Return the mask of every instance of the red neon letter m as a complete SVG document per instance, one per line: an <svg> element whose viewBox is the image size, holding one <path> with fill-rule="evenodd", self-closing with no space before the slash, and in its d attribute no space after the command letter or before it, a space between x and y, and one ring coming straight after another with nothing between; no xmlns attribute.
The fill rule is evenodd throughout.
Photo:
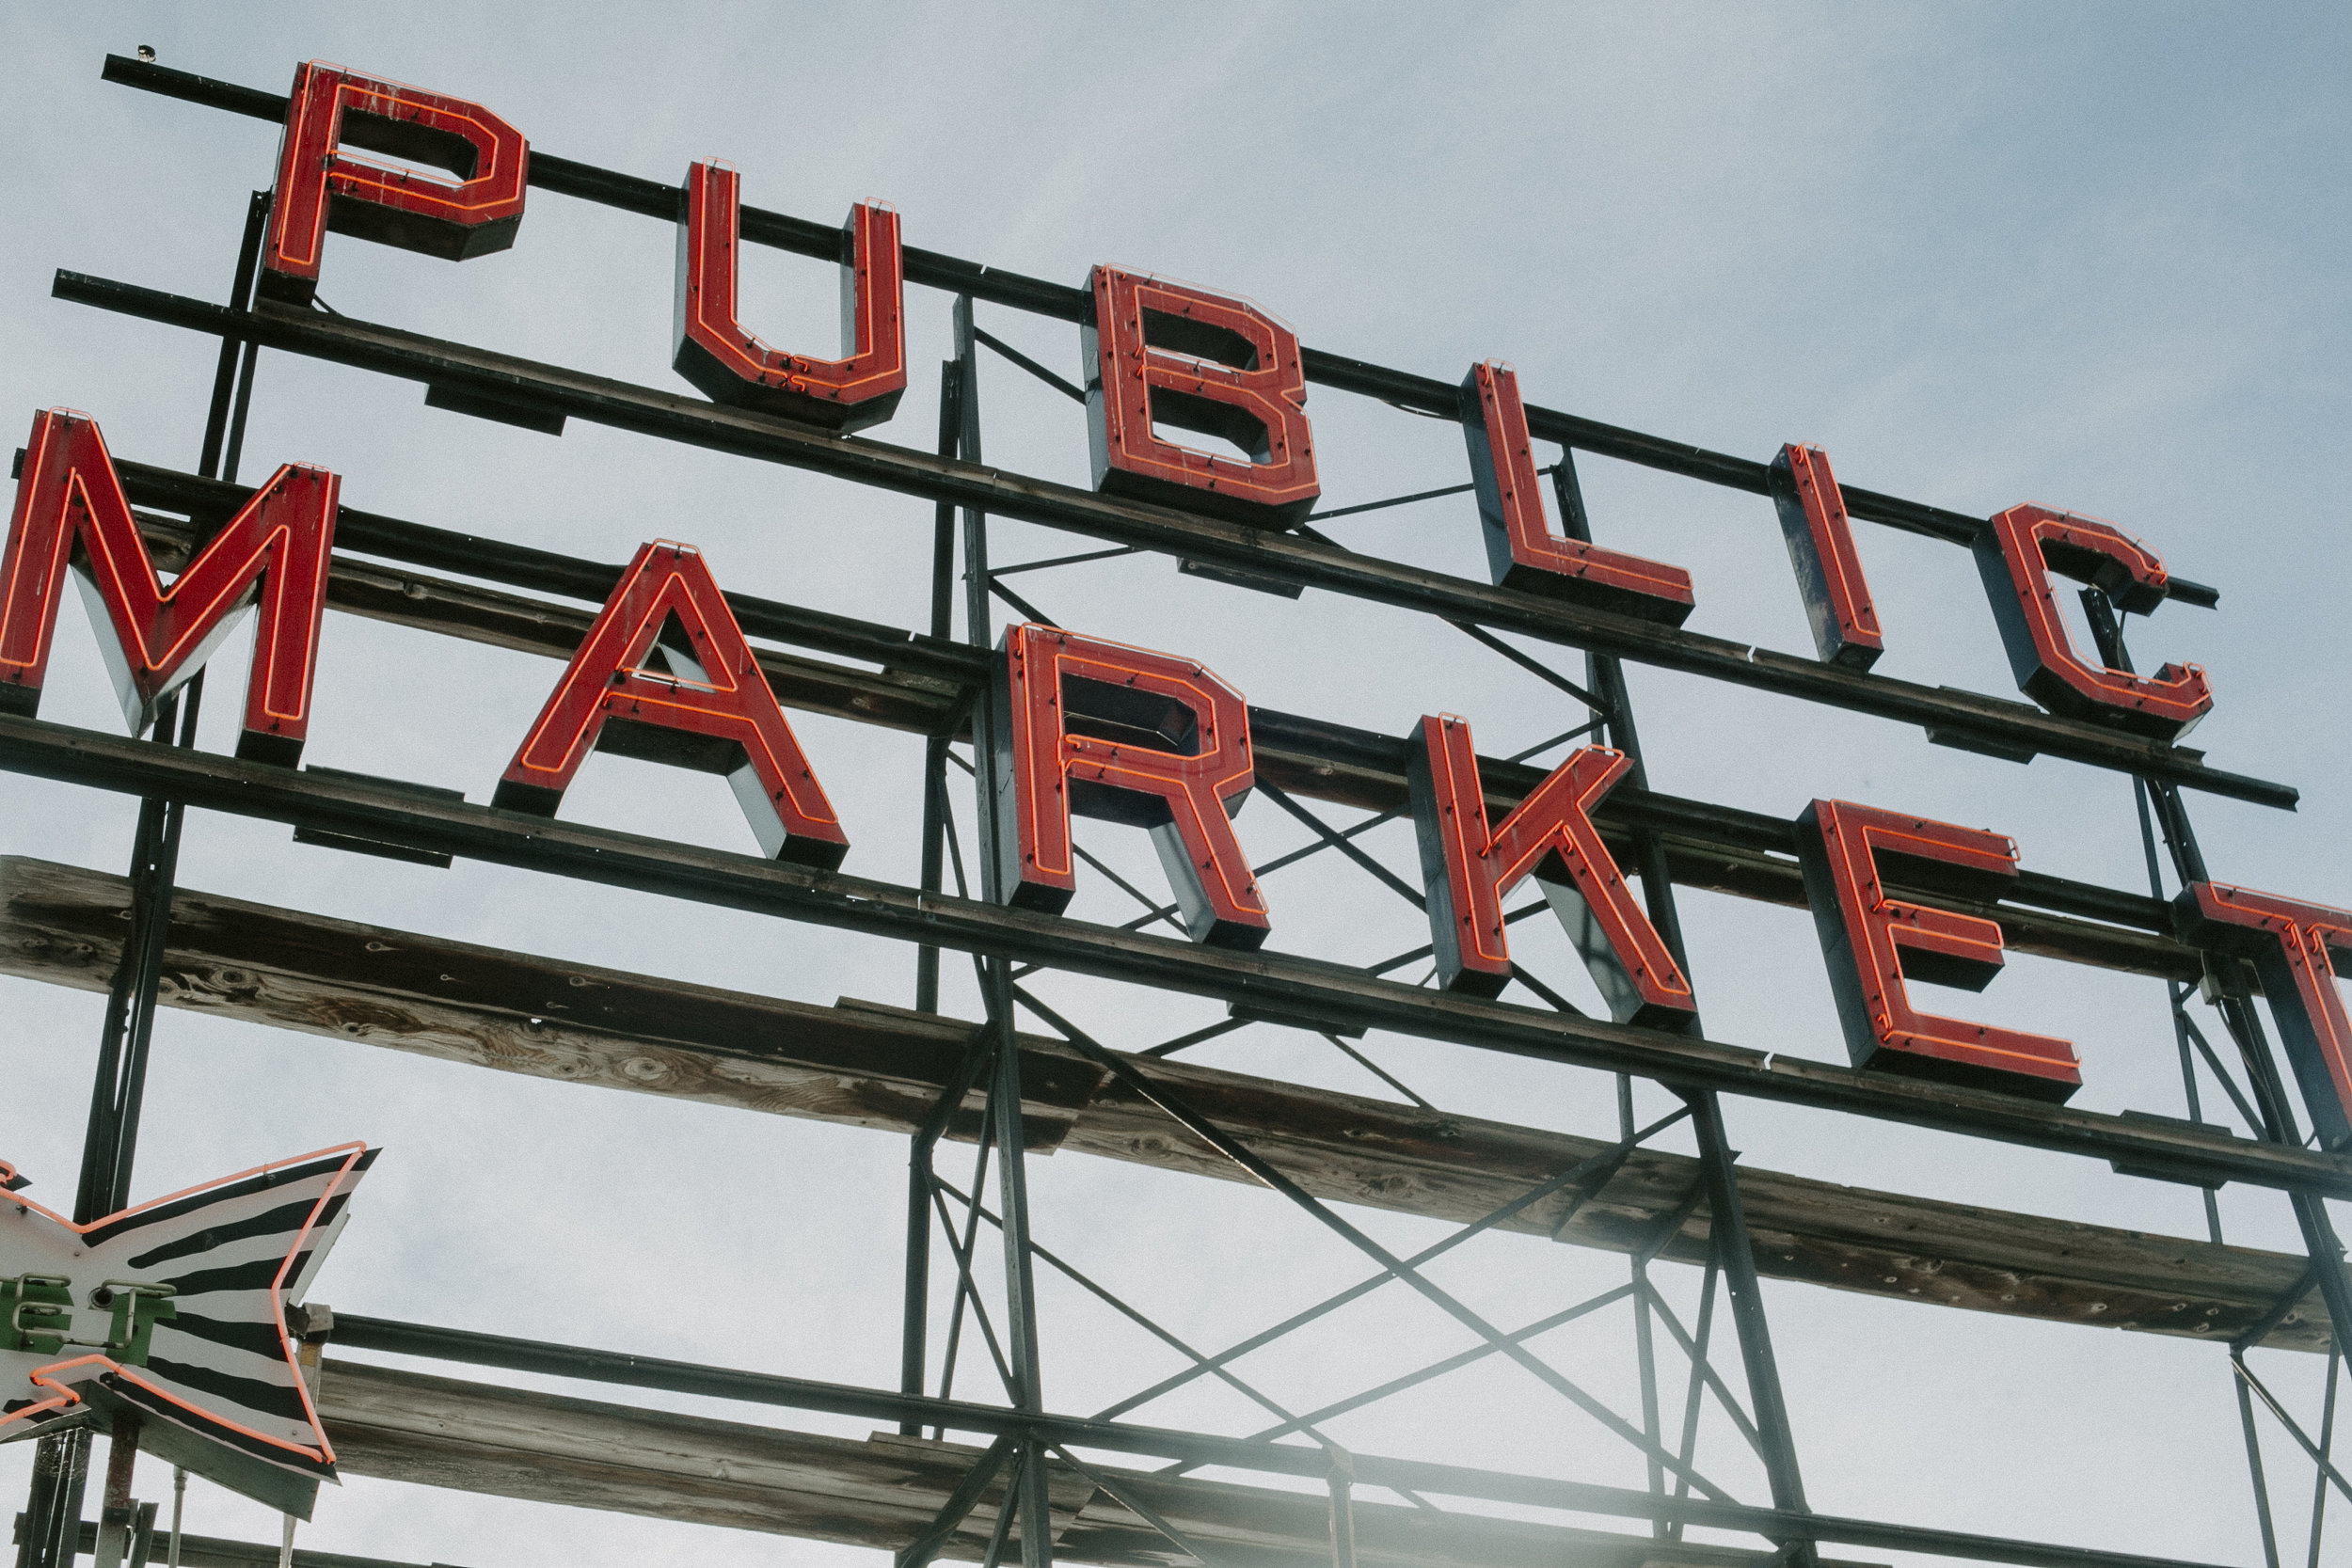
<svg viewBox="0 0 2352 1568"><path fill-rule="evenodd" d="M1246 705L1238 693L1196 663L1034 624L1006 629L1000 675L996 784L1000 812L1009 812L1015 827L1000 835L1003 896L1016 906L1059 912L1075 894L1072 813L1148 828L1195 942L1255 949L1269 932L1265 905L1229 822L1255 784Z"/></svg>
<svg viewBox="0 0 2352 1568"><path fill-rule="evenodd" d="M298 761L307 735L317 646L337 508L339 479L322 467L280 467L167 588L140 536L98 426L86 415L54 409L36 415L0 571L0 709L30 717L38 710L66 567L75 565L93 624L112 630L99 639L133 732L147 728L159 700L199 669L249 605L261 610L238 755L291 768Z"/></svg>

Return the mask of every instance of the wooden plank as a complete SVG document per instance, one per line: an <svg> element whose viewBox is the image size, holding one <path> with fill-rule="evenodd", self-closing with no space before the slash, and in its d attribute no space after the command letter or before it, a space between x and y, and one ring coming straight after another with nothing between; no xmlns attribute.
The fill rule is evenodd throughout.
<svg viewBox="0 0 2352 1568"><path fill-rule="evenodd" d="M320 1406L342 1468L348 1474L896 1551L930 1523L981 1449L880 1433L865 1441L516 1389L336 1359L326 1362ZM1746 1568L1771 1561L1768 1552L1660 1543L1649 1538L1450 1512L1440 1514L1359 1497L1356 1509L1358 1560L1420 1568ZM1322 1568L1330 1561L1326 1498L1311 1494L1095 1466L1221 1560L1264 1568ZM1142 1518L1066 1465L1048 1466L1057 1557L1125 1568L1163 1568L1180 1554ZM1000 1478L941 1552L951 1560L979 1559L1005 1496Z"/></svg>
<svg viewBox="0 0 2352 1568"><path fill-rule="evenodd" d="M2352 1159L2178 1122L2074 1109L1996 1092L1880 1074L1790 1052L1775 1053L1586 1017L1429 990L1330 962L1279 952L1233 952L1143 932L568 821L521 816L352 776L290 769L0 714L0 768L78 785L183 801L190 806L908 942L1003 957L1022 963L1208 998L1268 1015L1307 1017L1660 1081L1952 1132L2126 1164L2180 1180L2233 1180L2321 1196L2352 1196Z"/></svg>
<svg viewBox="0 0 2352 1568"><path fill-rule="evenodd" d="M529 1075L907 1133L921 1120L962 1050L972 1024L866 1004L821 1007L548 959L181 890L159 990L163 1005ZM2301 1258L1868 1191L1744 1167L1740 1177L1760 1274L1880 1296L2049 1321L2219 1339L2246 1332L2303 1278ZM1598 1141L1283 1084L1169 1059L1135 1060L1322 1198L1467 1223L1600 1151ZM124 879L35 860L0 857L0 974L103 991L117 963L130 895ZM1053 1040L1024 1037L1032 1144L1234 1180L1236 1169ZM1643 1151L1580 1204L1562 1193L1534 1206L1502 1227L1623 1253L1646 1243L1696 1183L1695 1161ZM2324 1350L2328 1321L2312 1290L2265 1342L2288 1349ZM1708 1225L1703 1212L1689 1218L1663 1253L1672 1261L1703 1262ZM977 1132L977 1093L954 1132Z"/></svg>

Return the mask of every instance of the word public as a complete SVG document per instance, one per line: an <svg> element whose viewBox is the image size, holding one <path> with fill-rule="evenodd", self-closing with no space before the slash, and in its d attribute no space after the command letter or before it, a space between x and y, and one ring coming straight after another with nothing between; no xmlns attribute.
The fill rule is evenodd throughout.
<svg viewBox="0 0 2352 1568"><path fill-rule="evenodd" d="M135 732L250 608L259 617L237 754L266 765L295 766L307 734L340 482L314 466L281 466L167 586L151 561L94 420L50 410L35 416L0 568L0 712L36 714L66 570L73 565ZM1006 629L994 683L994 787L1012 826L998 837L1005 898L1057 913L1074 896L1073 814L1149 830L1194 941L1249 949L1269 934L1269 911L1232 823L1254 784L1248 705L1197 661L1044 626ZM499 781L494 806L551 816L588 754L602 748L726 775L766 855L830 870L850 842L702 555L691 546L659 541L639 548ZM1297 337L1257 305L1112 266L1095 266L1082 346L1096 488L1273 530L1295 525L1320 496ZM1995 923L1889 896L1881 876L1994 898L2020 867L2010 837L1848 801L1814 800L1796 822L1804 879L1851 1053L1858 1066L2063 1101L2083 1081L2068 1040L1922 1012L1907 997L1906 977L1980 990L2003 965ZM1676 1030L1696 1015L1692 984L1631 893L1591 816L1630 764L1607 747L1580 747L1499 823L1489 821L1468 720L1433 714L1405 740L1438 985L1491 997L1512 974L1502 899L1532 877L1556 911L1619 1022ZM329 230L457 261L510 246L523 215L529 148L516 128L478 104L312 62L297 69L278 164L258 287L279 305L311 302ZM713 400L847 433L891 418L908 384L898 215L874 204L853 206L842 232L842 357L822 358L769 347L737 315L739 178L729 167L694 163L681 190L673 368ZM2159 556L2108 523L2029 503L1991 517L1974 549L2020 689L2051 711L2170 742L2212 708L2204 672L2172 663L2145 677L2081 655L2058 610L2053 574L2096 585L2122 610L2151 610L2169 587ZM1481 362L1461 382L1461 417L1492 580L1584 607L1678 626L1694 607L1689 572L1557 532L1547 518L1516 373ZM2184 939L2253 958L2327 1148L2352 1146L2352 1032L2329 958L2352 956L2352 912L2218 883L2193 882L2175 902ZM1860 671L1880 657L1883 637L1825 453L1793 443L1771 466L1771 487L1821 659ZM352 156L355 148L449 167L447 180ZM1216 436L1248 457L1201 451L1160 432Z"/></svg>

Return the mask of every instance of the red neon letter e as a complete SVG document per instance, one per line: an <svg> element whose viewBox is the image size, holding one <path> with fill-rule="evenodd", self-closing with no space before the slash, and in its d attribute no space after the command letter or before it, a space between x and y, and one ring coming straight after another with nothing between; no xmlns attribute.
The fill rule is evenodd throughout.
<svg viewBox="0 0 2352 1568"><path fill-rule="evenodd" d="M522 216L527 174L528 146L517 130L478 104L313 61L297 67L282 141L260 278L263 295L296 305L310 304L319 279L324 233L329 230L448 260L466 260L510 247ZM341 154L344 145L449 168L460 176L456 183Z"/></svg>
<svg viewBox="0 0 2352 1568"><path fill-rule="evenodd" d="M1495 361L1474 365L1460 388L1460 407L1493 580L1499 586L1538 593L1595 608L1678 626L1694 607L1691 580L1685 570L1553 533L1546 521L1526 416L1513 370Z"/></svg>
<svg viewBox="0 0 2352 1568"><path fill-rule="evenodd" d="M2110 524L2027 503L1993 516L1975 543L1975 553L2020 689L2055 714L2103 721L2169 742L2185 735L2212 706L2209 686L2201 667L2167 663L2150 679L2094 664L2078 657L2056 605L2050 579L2052 570L2106 591L2122 610L2147 613L2165 598L2168 576L2157 555Z"/></svg>
<svg viewBox="0 0 2352 1568"><path fill-rule="evenodd" d="M1580 747L1490 832L1469 722L1454 716L1425 716L1408 744L1407 784L1419 835L1438 984L1444 989L1492 997L1502 990L1513 974L1501 903L1518 881L1534 875L1610 1006L1615 1022L1653 1026L1679 1022L1696 1010L1691 986L1637 901L1591 820L1590 812L1631 767L1625 753L1604 748Z"/></svg>
<svg viewBox="0 0 2352 1568"><path fill-rule="evenodd" d="M1295 334L1250 303L1100 264L1090 274L1095 318L1082 332L1096 489L1268 527L1286 527L1304 518L1319 496L1298 343ZM1154 423L1222 437L1252 455L1248 460L1215 455L1162 439L1153 433Z"/></svg>
<svg viewBox="0 0 2352 1568"><path fill-rule="evenodd" d="M839 865L849 843L709 570L691 546L658 541L641 546L582 642L497 788L494 805L552 817L582 761L596 749L726 776L766 855L828 869Z"/></svg>
<svg viewBox="0 0 2352 1568"><path fill-rule="evenodd" d="M2079 1068L2069 1041L1914 1011L1906 991L1906 977L1980 991L2003 965L2001 932L1994 922L1890 898L1883 890L1878 857L1896 857L1956 893L1990 896L2017 873L2014 843L2002 835L1849 803L1816 800L1796 823L1805 884L1851 1057L1857 1066L2062 1102L2081 1085Z"/></svg>
<svg viewBox="0 0 2352 1568"><path fill-rule="evenodd" d="M1821 660L1867 671L1883 650L1883 639L1851 534L1851 522L1825 453L1820 448L1785 444L1768 471L1768 481Z"/></svg>
<svg viewBox="0 0 2352 1568"><path fill-rule="evenodd" d="M38 709L66 566L72 562L132 731L147 728L161 699L199 669L250 605L261 607L238 756L292 768L299 759L306 736L340 483L334 473L305 466L281 466L166 588L153 567L97 424L86 415L56 409L36 415L0 571L0 709L31 717Z"/></svg>
<svg viewBox="0 0 2352 1568"><path fill-rule="evenodd" d="M907 384L899 224L896 212L864 203L854 204L843 231L841 317L846 357L830 360L780 353L743 329L737 320L739 178L723 165L694 163L687 173L685 209L678 237L674 368L716 403L758 408L836 431L855 431L882 422L893 415Z"/></svg>
<svg viewBox="0 0 2352 1568"><path fill-rule="evenodd" d="M2335 1151L2352 1144L2352 1028L2329 954L2352 960L2352 912L2301 902L2231 885L2197 882L2174 899L2175 919L2186 941L2250 954L2324 1148Z"/></svg>
<svg viewBox="0 0 2352 1568"><path fill-rule="evenodd" d="M1059 912L1075 894L1071 813L1149 828L1193 940L1216 945L1255 949L1269 932L1266 908L1228 819L1245 801L1254 781L1246 705L1239 694L1197 663L1032 624L1006 629L999 679L998 799L1011 813L1015 831L1001 835L1005 897L1016 906Z"/></svg>

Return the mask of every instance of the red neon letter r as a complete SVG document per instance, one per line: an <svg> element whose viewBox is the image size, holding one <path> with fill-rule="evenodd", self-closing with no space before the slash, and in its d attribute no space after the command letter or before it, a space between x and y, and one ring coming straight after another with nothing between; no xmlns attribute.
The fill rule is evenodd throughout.
<svg viewBox="0 0 2352 1568"><path fill-rule="evenodd" d="M1148 827L1196 942L1255 949L1269 932L1265 905L1228 819L1244 803L1254 781L1246 705L1239 694L1197 663L1032 624L1006 629L995 784L1000 808L1012 814L1013 831L1000 835L1005 897L1016 906L1059 912L1075 894L1071 814Z"/></svg>

